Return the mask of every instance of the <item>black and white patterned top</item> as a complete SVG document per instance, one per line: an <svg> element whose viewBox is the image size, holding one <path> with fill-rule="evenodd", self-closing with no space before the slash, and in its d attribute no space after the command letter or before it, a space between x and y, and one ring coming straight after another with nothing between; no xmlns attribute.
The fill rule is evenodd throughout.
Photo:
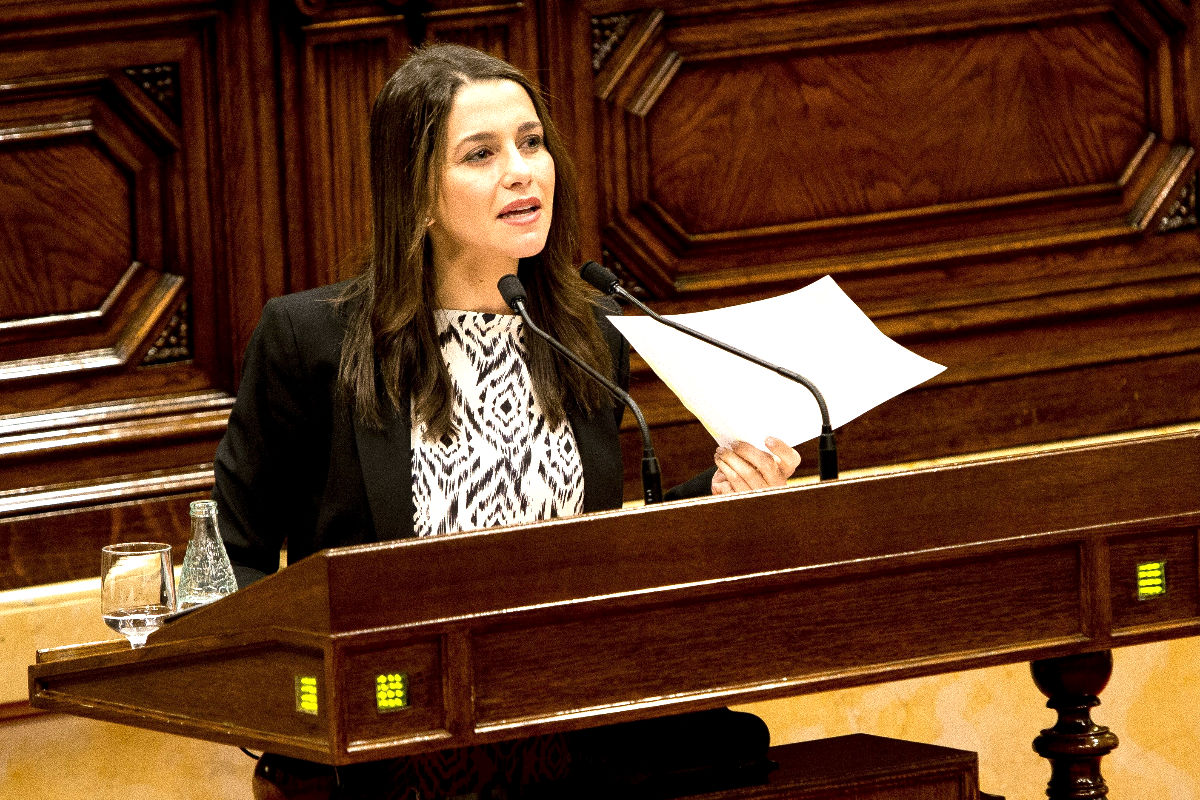
<svg viewBox="0 0 1200 800"><path fill-rule="evenodd" d="M442 353L448 367L455 394L452 416L457 433L427 442L424 423L413 425L411 437L415 533L422 536L528 522L583 512L583 482L581 462L571 426L566 420L551 431L534 396L524 353L523 325L520 316L461 311L438 310L434 311Z"/></svg>

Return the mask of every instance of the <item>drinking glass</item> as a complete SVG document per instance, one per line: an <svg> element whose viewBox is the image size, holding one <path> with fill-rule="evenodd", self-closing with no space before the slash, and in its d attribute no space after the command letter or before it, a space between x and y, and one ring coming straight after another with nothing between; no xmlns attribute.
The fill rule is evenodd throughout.
<svg viewBox="0 0 1200 800"><path fill-rule="evenodd" d="M110 627L128 638L134 649L144 645L149 634L158 629L166 616L175 610L175 588L170 544L150 542L135 542L104 546L102 550L101 575L101 608L104 621Z"/></svg>

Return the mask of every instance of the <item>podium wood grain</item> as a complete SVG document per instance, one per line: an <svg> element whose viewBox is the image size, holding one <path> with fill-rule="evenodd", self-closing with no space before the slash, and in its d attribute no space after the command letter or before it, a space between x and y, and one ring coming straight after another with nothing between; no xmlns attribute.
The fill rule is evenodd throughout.
<svg viewBox="0 0 1200 800"><path fill-rule="evenodd" d="M222 601L175 620L138 651L106 644L44 652L30 669L30 695L35 706L339 764L981 666L1056 657L1200 633L1197 538L1200 521L1200 430L723 498L706 499L475 533L323 551ZM378 674L407 675L409 707L381 714L374 698ZM1136 601L1137 564L1164 561L1168 591L1155 599ZM296 680L304 675L317 678L318 713L297 712Z"/></svg>

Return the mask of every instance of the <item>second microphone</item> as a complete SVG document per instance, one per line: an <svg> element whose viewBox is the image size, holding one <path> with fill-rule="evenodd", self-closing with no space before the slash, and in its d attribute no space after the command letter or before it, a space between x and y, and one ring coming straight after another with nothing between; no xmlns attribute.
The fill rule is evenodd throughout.
<svg viewBox="0 0 1200 800"><path fill-rule="evenodd" d="M562 343L536 325L531 319L526 306L527 295L523 285L516 275L509 274L501 278L497 285L503 299L512 310L521 316L526 328L543 339L565 358L596 380L632 411L637 422L643 443L642 473L643 499L647 505L662 502L661 470L651 442L649 428L638 405L627 392L591 367Z"/></svg>

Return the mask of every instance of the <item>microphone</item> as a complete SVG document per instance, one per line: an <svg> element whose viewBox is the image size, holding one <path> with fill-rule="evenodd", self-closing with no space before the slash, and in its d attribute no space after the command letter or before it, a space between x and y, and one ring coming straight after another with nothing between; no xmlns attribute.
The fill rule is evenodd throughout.
<svg viewBox="0 0 1200 800"><path fill-rule="evenodd" d="M643 442L642 474L643 496L646 505L662 502L661 471L650 438L649 428L638 405L628 393L598 372L551 335L538 327L531 319L525 305L527 294L519 278L515 275L510 274L502 277L498 283L498 288L506 304L521 316L526 327L545 340L558 352L601 384L611 393L631 409L636 419Z"/></svg>
<svg viewBox="0 0 1200 800"><path fill-rule="evenodd" d="M618 279L611 271L594 261L587 261L580 270L581 277L591 285L605 294L618 296L628 301L652 318L672 328L774 372L802 385L810 391L818 405L822 420L821 433L819 439L818 458L820 481L831 480L838 478L838 461L835 437L830 422L828 410L823 396L813 383L799 374L773 364L660 315L623 288Z"/></svg>

